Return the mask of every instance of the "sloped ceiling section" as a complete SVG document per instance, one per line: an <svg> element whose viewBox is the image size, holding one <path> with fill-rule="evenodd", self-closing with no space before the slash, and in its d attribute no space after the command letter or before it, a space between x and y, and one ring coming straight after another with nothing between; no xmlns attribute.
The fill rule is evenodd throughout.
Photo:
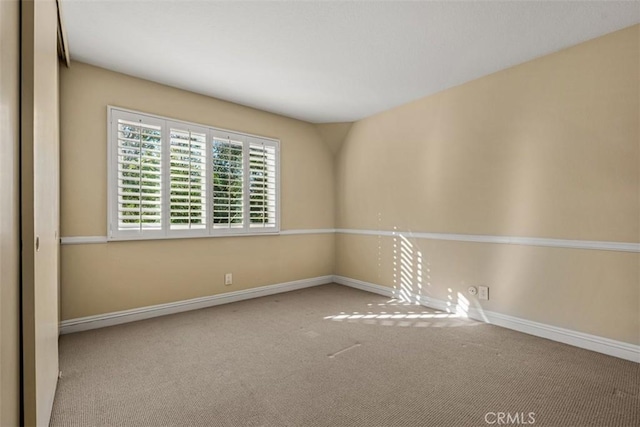
<svg viewBox="0 0 640 427"><path fill-rule="evenodd" d="M72 59L154 81L311 122L351 122L482 76L640 22L639 2L588 1L438 2L354 2L188 1L132 1L62 0Z"/></svg>
<svg viewBox="0 0 640 427"><path fill-rule="evenodd" d="M353 123L349 122L342 123L329 123L317 124L315 125L318 132L323 140L328 146L334 155L338 153L351 128Z"/></svg>

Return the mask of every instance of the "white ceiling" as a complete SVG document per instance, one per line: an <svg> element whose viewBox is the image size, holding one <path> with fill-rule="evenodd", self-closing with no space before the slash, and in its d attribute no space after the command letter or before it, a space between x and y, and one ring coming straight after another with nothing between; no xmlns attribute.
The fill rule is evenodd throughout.
<svg viewBox="0 0 640 427"><path fill-rule="evenodd" d="M640 2L588 1L435 2L431 1L398 2L258 1L133 1L63 0L63 18L67 31L72 59L161 83L312 122L336 122L353 121L485 75L640 22Z"/></svg>

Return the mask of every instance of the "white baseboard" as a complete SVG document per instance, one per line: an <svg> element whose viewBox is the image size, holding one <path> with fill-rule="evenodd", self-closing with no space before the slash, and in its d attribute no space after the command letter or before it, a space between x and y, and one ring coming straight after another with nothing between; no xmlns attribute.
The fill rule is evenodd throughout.
<svg viewBox="0 0 640 427"><path fill-rule="evenodd" d="M333 276L329 275L260 287L187 300L67 320L60 322L60 333L64 334L89 330L198 309L281 293L316 286L333 282L343 285L391 298L399 297L392 288L342 276ZM553 326L515 317L471 307L465 315L472 319L597 352L640 363L640 346ZM411 295L412 300L419 301L422 306L450 312L453 308L443 301L423 296Z"/></svg>
<svg viewBox="0 0 640 427"><path fill-rule="evenodd" d="M332 282L333 276L329 275L265 286L198 298L151 306L67 320L60 322L60 333L63 334L83 331L121 324L187 311L209 307L296 290L326 284Z"/></svg>
<svg viewBox="0 0 640 427"><path fill-rule="evenodd" d="M469 318L536 336L597 352L635 362L640 364L640 346L549 325L515 317L471 307L466 314ZM387 287L342 276L333 276L333 282L343 285L370 292L392 298L396 298L394 289ZM417 301L422 305L432 308L445 311L455 309L443 301L422 296L412 295L411 299Z"/></svg>

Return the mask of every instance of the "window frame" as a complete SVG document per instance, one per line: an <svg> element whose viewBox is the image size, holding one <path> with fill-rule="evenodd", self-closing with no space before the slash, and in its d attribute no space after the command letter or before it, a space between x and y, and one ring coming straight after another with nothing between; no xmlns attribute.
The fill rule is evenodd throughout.
<svg viewBox="0 0 640 427"><path fill-rule="evenodd" d="M271 138L177 119L108 105L107 114L107 241L151 240L217 237L271 235L280 235L280 139ZM162 205L161 230L118 230L118 161L117 120L121 118L132 121L138 121L142 117L145 123L161 126L161 152L162 160L161 183ZM183 130L206 131L205 177L206 205L206 223L203 229L171 230L170 206L171 199L170 176L170 129L173 125ZM243 180L242 192L243 224L241 228L216 228L213 223L213 155L212 151L214 134L219 140L221 135L242 142ZM275 151L275 212L274 225L269 227L251 227L250 206L250 173L250 148L252 142L274 147Z"/></svg>

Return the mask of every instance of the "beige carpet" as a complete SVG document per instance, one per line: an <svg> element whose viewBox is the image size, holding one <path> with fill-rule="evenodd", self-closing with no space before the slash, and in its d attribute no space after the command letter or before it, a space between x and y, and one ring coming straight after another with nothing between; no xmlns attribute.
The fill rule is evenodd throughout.
<svg viewBox="0 0 640 427"><path fill-rule="evenodd" d="M60 361L62 373L54 405L51 426L466 426L509 425L561 426L640 426L640 365L501 328L448 316L430 309L393 303L384 297L336 285L325 286L60 337Z"/></svg>

